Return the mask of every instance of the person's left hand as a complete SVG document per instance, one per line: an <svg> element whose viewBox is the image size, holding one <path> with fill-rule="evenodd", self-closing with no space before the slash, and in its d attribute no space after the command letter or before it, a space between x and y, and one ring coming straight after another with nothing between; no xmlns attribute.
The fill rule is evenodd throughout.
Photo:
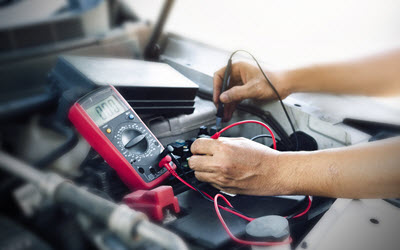
<svg viewBox="0 0 400 250"><path fill-rule="evenodd" d="M227 138L221 137L217 140L204 138L198 139L192 144L191 149L193 155L189 160L189 167L195 171L195 175L198 180L209 183L218 189L229 193L255 195L275 195L284 193L280 184L278 158L279 152L256 142L243 138Z"/></svg>

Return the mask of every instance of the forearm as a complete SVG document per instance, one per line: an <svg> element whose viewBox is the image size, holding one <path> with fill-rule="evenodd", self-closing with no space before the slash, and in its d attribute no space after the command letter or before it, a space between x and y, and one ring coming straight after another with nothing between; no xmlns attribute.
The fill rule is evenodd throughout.
<svg viewBox="0 0 400 250"><path fill-rule="evenodd" d="M304 194L333 197L350 198L391 198L400 197L400 137L394 139L343 148L324 150L312 152L294 152L282 153L279 157L279 168L282 174L280 178L286 193L295 194Z"/></svg>
<svg viewBox="0 0 400 250"><path fill-rule="evenodd" d="M400 65L400 49L394 51L369 57L347 62L321 65L316 65L287 71L283 75L282 81L284 81L284 85L288 85L292 93L297 92L315 92L339 94L349 94L375 96L387 96L400 94L400 75L399 71Z"/></svg>

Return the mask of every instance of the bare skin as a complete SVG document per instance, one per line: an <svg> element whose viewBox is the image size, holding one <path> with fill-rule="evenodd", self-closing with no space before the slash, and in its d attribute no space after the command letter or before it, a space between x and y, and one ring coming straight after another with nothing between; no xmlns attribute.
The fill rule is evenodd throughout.
<svg viewBox="0 0 400 250"><path fill-rule="evenodd" d="M207 139L199 139L194 142L191 148L193 155L189 161L189 165L195 172L195 176L201 181L208 182L217 188L228 192L253 195L269 195L302 194L334 197L357 198L387 198L400 197L400 137L377 142L343 148L323 150L312 152L279 152L244 138L221 138L217 140ZM266 72L283 98L294 92L318 92L342 94L353 94L382 96L399 95L400 91L400 50L350 62L313 66L282 72ZM274 99L274 95L257 67L246 63L235 63L232 67L232 84L228 90L221 94L219 90L222 82L224 68L216 72L214 76L214 103L220 100L225 103L225 120L229 120L238 103L243 99L250 98L261 100L269 100Z"/></svg>

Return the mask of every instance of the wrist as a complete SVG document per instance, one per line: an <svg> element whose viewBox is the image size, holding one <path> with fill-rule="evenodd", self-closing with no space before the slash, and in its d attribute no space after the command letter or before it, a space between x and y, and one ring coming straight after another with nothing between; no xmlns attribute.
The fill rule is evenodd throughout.
<svg viewBox="0 0 400 250"><path fill-rule="evenodd" d="M292 71L288 70L284 70L286 71L280 71L275 73L275 80L273 83L275 87L276 87L278 92L282 98L283 99L285 98L296 91L296 87L295 85L296 81L293 81L292 76Z"/></svg>
<svg viewBox="0 0 400 250"><path fill-rule="evenodd" d="M307 188L305 186L305 179L304 175L305 175L303 167L302 167L304 162L307 161L307 156L304 157L304 152L279 152L277 159L276 168L277 173L277 178L282 189L282 194L289 195L304 194L307 192Z"/></svg>
<svg viewBox="0 0 400 250"><path fill-rule="evenodd" d="M262 178L264 181L262 189L262 195L289 195L298 193L298 180L295 176L294 172L295 164L295 156L290 152L281 152L277 151L269 152L267 151L262 159L263 165Z"/></svg>
<svg viewBox="0 0 400 250"><path fill-rule="evenodd" d="M281 182L288 194L297 195L314 195L335 197L335 192L334 187L339 185L334 184L338 174L332 163L327 168L324 159L326 159L325 151L311 151L307 152L303 151L301 152L284 152L280 154L278 166L281 171Z"/></svg>

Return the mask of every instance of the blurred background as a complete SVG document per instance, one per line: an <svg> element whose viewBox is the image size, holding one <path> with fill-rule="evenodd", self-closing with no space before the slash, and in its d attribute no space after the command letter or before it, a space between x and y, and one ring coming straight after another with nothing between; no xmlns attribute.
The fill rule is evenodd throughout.
<svg viewBox="0 0 400 250"><path fill-rule="evenodd" d="M165 30L230 51L241 48L251 51L266 63L282 67L293 67L318 62L342 60L399 47L400 43L400 16L397 12L400 8L400 2L395 0L355 0L321 1L315 0L293 1L259 0L220 0L216 1L210 0L199 1L193 0L181 0L176 3L166 26ZM137 11L144 20L154 21L162 2L161 0L134 0L129 2Z"/></svg>
<svg viewBox="0 0 400 250"><path fill-rule="evenodd" d="M355 0L321 1L315 0L293 1L259 0L205 0L201 1L191 0L177 0L166 24L166 31L177 34L227 50L233 50L240 48L250 50L265 62L282 67L292 67L316 62L346 59L386 50L400 46L400 17L398 13L400 2L395 0ZM33 0L27 1L15 0L11 2L24 2L19 4L14 4L0 8L0 28L40 20L51 16L69 1L63 0ZM132 0L124 2L133 8L140 19L153 22L157 19L163 0ZM2 0L3 4L10 0Z"/></svg>

